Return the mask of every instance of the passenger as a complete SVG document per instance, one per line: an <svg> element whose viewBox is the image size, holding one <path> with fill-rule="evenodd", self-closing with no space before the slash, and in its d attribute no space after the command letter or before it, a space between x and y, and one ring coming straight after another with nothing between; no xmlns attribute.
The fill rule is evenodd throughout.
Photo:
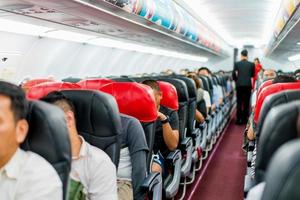
<svg viewBox="0 0 300 200"><path fill-rule="evenodd" d="M28 131L28 123L26 119L28 104L22 89L15 85L6 82L0 81L0 200L38 200L42 199L49 200L58 199L63 199L62 183L55 169L42 157L30 151L23 151L19 146L26 138Z"/></svg>
<svg viewBox="0 0 300 200"><path fill-rule="evenodd" d="M147 172L147 154L149 150L147 144L143 128L138 120L132 117L125 115L121 114L122 132L122 147L120 155L120 159L117 176L118 181L118 192L119 200L129 200L133 199L138 200L144 200L145 198L144 193L141 188L141 186L146 176Z"/></svg>
<svg viewBox="0 0 300 200"><path fill-rule="evenodd" d="M255 58L254 60L255 68L255 73L253 79L252 88L254 88L255 83L258 78L259 74L262 70L263 69L261 64L259 58Z"/></svg>
<svg viewBox="0 0 300 200"><path fill-rule="evenodd" d="M255 67L254 63L249 62L248 59L248 51L244 49L241 53L241 61L237 62L234 64L234 68L232 74L233 79L236 81L236 85L237 105L237 109L236 124L246 124L248 120L249 115L250 101L252 86L251 79L254 75L255 71Z"/></svg>
<svg viewBox="0 0 300 200"><path fill-rule="evenodd" d="M300 80L300 69L298 69L294 72L294 76L295 76L297 80Z"/></svg>
<svg viewBox="0 0 300 200"><path fill-rule="evenodd" d="M52 92L42 99L42 100L55 105L62 109L64 111L71 144L72 156L72 162L70 176L69 200L73 199L110 200L117 200L116 171L115 167L108 155L100 149L93 146L88 143L79 135L76 127L75 110L73 103L60 92Z"/></svg>
<svg viewBox="0 0 300 200"><path fill-rule="evenodd" d="M204 94L205 91L206 95L206 99L207 97L208 92L203 90L201 87L201 85L200 81L198 77L194 75L188 75L188 78L190 78L194 80L197 90L197 107L195 117L197 122L199 123L203 123L205 121L205 117L206 117L208 111L206 105L204 105L204 109L205 107L204 111L203 108L201 111L200 107L203 107L201 104L207 104L205 103ZM210 98L209 96L208 98ZM209 100L210 102L210 99Z"/></svg>
<svg viewBox="0 0 300 200"><path fill-rule="evenodd" d="M219 106L219 105L223 103L223 92L221 88L215 85L213 85L213 91L212 106L212 110L215 110L217 106L218 108ZM204 67L202 67L198 69L198 75L203 75L211 78L212 77L212 73L211 72L208 68Z"/></svg>
<svg viewBox="0 0 300 200"><path fill-rule="evenodd" d="M152 172L160 172L164 178L167 177L168 173L167 169L165 165L165 159L171 151L173 151L177 148L179 140L179 121L177 112L170 109L166 107L160 105L161 100L163 95L161 91L158 83L154 80L146 80L142 82L142 83L151 87L154 92L157 109L158 114L158 118L156 124L156 131L154 145L153 150L155 154L152 165Z"/></svg>

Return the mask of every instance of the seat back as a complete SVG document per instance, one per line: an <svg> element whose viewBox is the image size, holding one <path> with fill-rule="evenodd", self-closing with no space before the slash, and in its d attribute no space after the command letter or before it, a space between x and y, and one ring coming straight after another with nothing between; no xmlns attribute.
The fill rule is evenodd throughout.
<svg viewBox="0 0 300 200"><path fill-rule="evenodd" d="M62 79L62 82L76 83L82 80L81 78L71 77L66 78Z"/></svg>
<svg viewBox="0 0 300 200"><path fill-rule="evenodd" d="M300 90L286 90L288 91L283 91L279 93L267 96L263 104L262 108L260 112L260 116L258 122L257 132L257 136L259 136L261 130L264 123L266 117L268 113L272 108L277 106L283 104L294 101L299 100L300 100Z"/></svg>
<svg viewBox="0 0 300 200"><path fill-rule="evenodd" d="M270 85L264 88L258 96L255 108L254 115L254 122L257 123L259 118L261 109L266 97L272 94L275 94L285 90L299 90L300 88L300 82L295 82L291 83L279 83Z"/></svg>
<svg viewBox="0 0 300 200"><path fill-rule="evenodd" d="M297 123L298 117L300 113L300 101L296 101L286 104L280 105L271 109L267 116L263 125L257 149L257 154L255 170L256 176L256 182L258 183L264 180L266 170L271 158L276 150L283 144L293 139L297 138Z"/></svg>
<svg viewBox="0 0 300 200"><path fill-rule="evenodd" d="M140 121L144 130L144 131L148 146L150 152L152 152L155 136L155 122L157 118L157 110L153 92L151 88L145 85L137 83L130 83L128 82L124 83L118 82L108 84L102 87L100 91L110 94L115 97L120 111L122 113L134 117ZM147 166L150 167L151 158L152 154L149 153L147 159Z"/></svg>
<svg viewBox="0 0 300 200"><path fill-rule="evenodd" d="M185 137L185 131L187 126L188 111L188 107L189 99L187 87L184 81L178 79L172 78L159 77L159 80L171 83L176 89L178 97L179 105L178 113L179 121L179 129L180 139L186 138Z"/></svg>
<svg viewBox="0 0 300 200"><path fill-rule="evenodd" d="M71 168L71 147L68 132L65 121L64 113L60 109L55 106L39 101L33 101L35 102L30 102L29 111L27 119L29 124L29 129L28 134L25 140L21 145L21 149L33 151L38 154L44 158L54 167L58 174L63 184L63 189L64 199L66 199L67 190L69 175Z"/></svg>
<svg viewBox="0 0 300 200"><path fill-rule="evenodd" d="M64 82L45 82L47 83L42 83L37 85L30 88L26 94L27 98L31 100L36 100L41 98L45 96L49 93L53 91L63 90L70 89L78 89L82 88L78 85L74 83Z"/></svg>
<svg viewBox="0 0 300 200"><path fill-rule="evenodd" d="M298 200L300 197L300 192L299 188L300 182L300 140L298 139L287 143L282 146L276 153L273 158L267 171L266 178L266 184L262 195L262 199L267 200Z"/></svg>
<svg viewBox="0 0 300 200"><path fill-rule="evenodd" d="M98 91L80 90L65 90L61 91L64 95L72 101L75 107L75 114L77 123L76 123L78 132L88 143L101 149L108 154L114 164L118 167L120 153L121 139L121 122L118 109L117 104L115 100L112 96Z"/></svg>
<svg viewBox="0 0 300 200"><path fill-rule="evenodd" d="M160 104L173 110L174 110L178 111L179 107L177 91L175 87L175 86L170 83L162 81L158 81L160 89L162 93L162 98Z"/></svg>
<svg viewBox="0 0 300 200"><path fill-rule="evenodd" d="M257 99L259 95L263 89L273 84L273 82L272 84L273 80L268 80L264 82L259 86L259 87L257 91Z"/></svg>
<svg viewBox="0 0 300 200"><path fill-rule="evenodd" d="M85 79L78 82L77 84L81 86L82 89L99 90L100 88L106 84L108 84L114 82L113 80L106 78L98 78L96 79Z"/></svg>
<svg viewBox="0 0 300 200"><path fill-rule="evenodd" d="M54 80L48 79L33 79L31 80L30 80L25 83L21 86L23 89L27 90L36 85L47 82L54 82Z"/></svg>

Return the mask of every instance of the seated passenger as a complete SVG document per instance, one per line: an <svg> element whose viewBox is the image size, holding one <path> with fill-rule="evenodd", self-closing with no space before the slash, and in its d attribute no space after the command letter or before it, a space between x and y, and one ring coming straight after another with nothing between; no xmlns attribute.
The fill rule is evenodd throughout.
<svg viewBox="0 0 300 200"><path fill-rule="evenodd" d="M153 148L155 155L153 160L152 169L153 172L158 172L162 173L162 176L164 177L168 176L167 171L165 164L165 159L171 151L173 151L177 148L179 140L179 121L177 112L170 109L166 107L160 105L161 100L163 95L160 90L159 84L154 80L146 80L142 82L142 83L151 87L154 92L158 115L158 118L156 124L156 131L154 144Z"/></svg>
<svg viewBox="0 0 300 200"><path fill-rule="evenodd" d="M64 110L68 130L71 143L72 159L70 178L69 199L84 199L97 200L101 199L110 200L117 200L116 172L115 166L112 162L108 155L100 149L91 145L84 140L84 138L79 135L76 127L75 110L73 103L60 92L52 92L42 99L42 100L55 105Z"/></svg>
<svg viewBox="0 0 300 200"><path fill-rule="evenodd" d="M220 107L218 106L223 103L223 93L222 88L217 86L218 85L213 85L213 93L212 104L212 108L214 111L216 107ZM204 67L200 67L198 71L198 75L202 75L210 77L212 77L212 73L211 72L208 68Z"/></svg>
<svg viewBox="0 0 300 200"><path fill-rule="evenodd" d="M125 115L121 114L122 132L122 147L120 155L120 160L118 168L117 177L118 181L118 192L119 200L129 200L133 199L137 200L141 200L145 199L144 193L141 188L141 186L146 176L147 172L147 158L148 148L143 128L138 120L132 117Z"/></svg>
<svg viewBox="0 0 300 200"><path fill-rule="evenodd" d="M205 118L207 114L207 110L206 105L204 105L205 110L199 111L199 109L198 105L202 103L203 102L205 104L204 96L204 91L201 87L201 85L200 81L198 77L194 75L188 75L188 78L190 78L194 80L196 86L197 92L197 107L195 117L197 122L202 123L205 121Z"/></svg>
<svg viewBox="0 0 300 200"><path fill-rule="evenodd" d="M0 84L0 200L38 200L42 199L49 200L58 199L63 199L62 183L55 169L42 157L30 151L23 151L19 146L26 138L29 126L26 119L28 104L24 93L21 88L13 84L1 81Z"/></svg>
<svg viewBox="0 0 300 200"><path fill-rule="evenodd" d="M297 69L294 73L295 78L298 80L300 80L300 69Z"/></svg>

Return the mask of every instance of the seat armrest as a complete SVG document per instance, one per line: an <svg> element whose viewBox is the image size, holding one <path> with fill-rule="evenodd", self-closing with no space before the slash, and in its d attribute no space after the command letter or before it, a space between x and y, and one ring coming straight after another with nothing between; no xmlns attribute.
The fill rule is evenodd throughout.
<svg viewBox="0 0 300 200"><path fill-rule="evenodd" d="M162 178L160 173L158 172L153 172L149 174L144 180L141 187L143 187L141 188L147 192L153 193L152 194L152 200L161 200L162 198Z"/></svg>
<svg viewBox="0 0 300 200"><path fill-rule="evenodd" d="M181 177L187 177L185 176L189 175L193 159L192 158L192 154L194 150L193 143L191 138L185 138L181 143L181 149L183 149L182 153L183 152L184 153L183 157L183 161L181 169Z"/></svg>

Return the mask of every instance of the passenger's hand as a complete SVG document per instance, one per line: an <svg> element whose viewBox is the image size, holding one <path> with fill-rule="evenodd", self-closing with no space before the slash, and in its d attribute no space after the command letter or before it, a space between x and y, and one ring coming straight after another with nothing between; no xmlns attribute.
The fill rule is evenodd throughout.
<svg viewBox="0 0 300 200"><path fill-rule="evenodd" d="M158 119L161 121L168 119L167 118L164 114L158 111Z"/></svg>

